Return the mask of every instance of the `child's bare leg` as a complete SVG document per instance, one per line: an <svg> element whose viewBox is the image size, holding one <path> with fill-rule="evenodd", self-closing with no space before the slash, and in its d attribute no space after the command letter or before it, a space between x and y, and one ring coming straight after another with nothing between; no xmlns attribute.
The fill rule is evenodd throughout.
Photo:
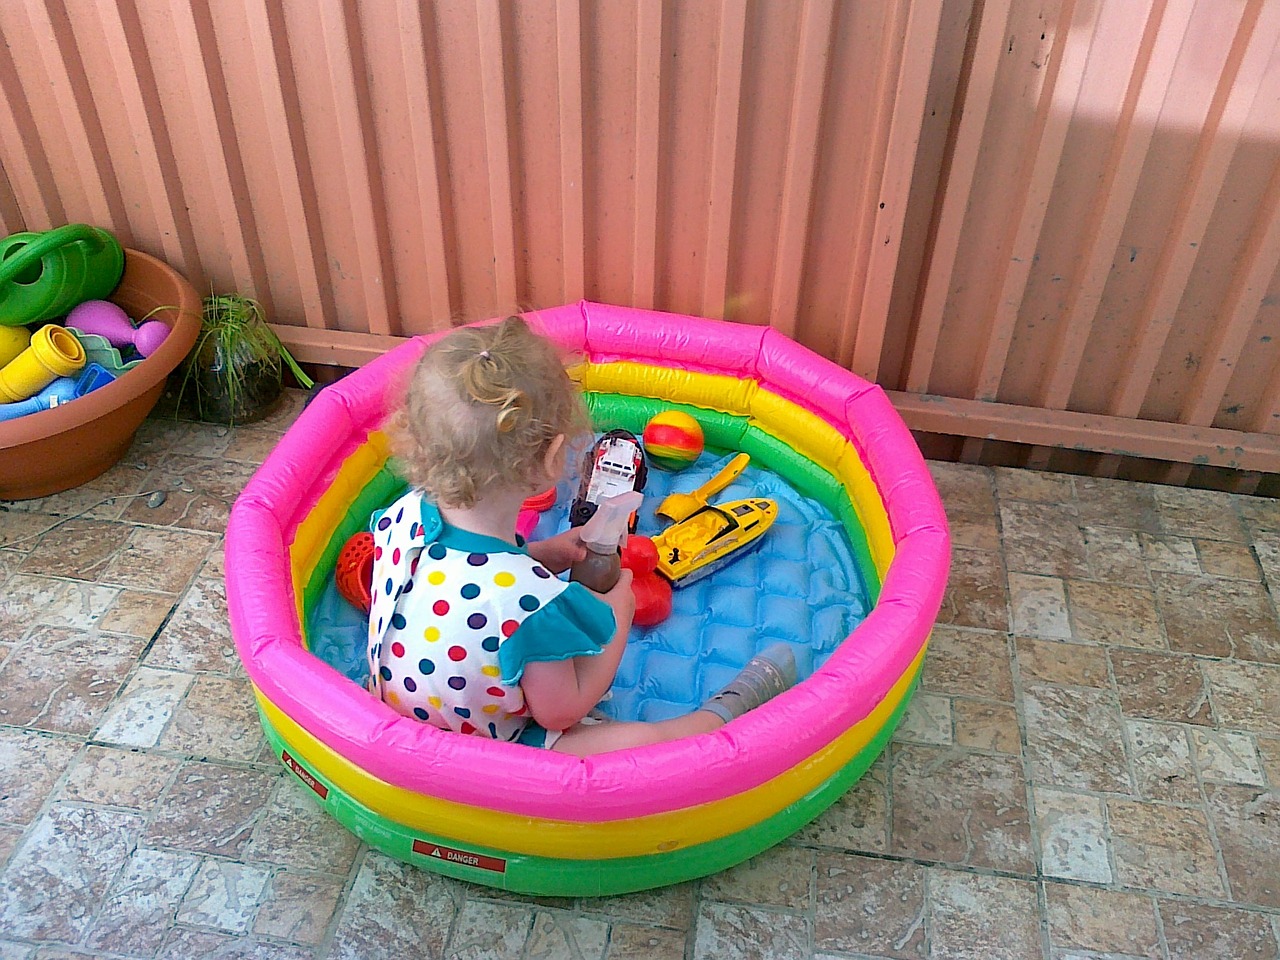
<svg viewBox="0 0 1280 960"><path fill-rule="evenodd" d="M563 733L552 747L558 751L583 756L657 743L714 731L727 722L761 705L793 685L797 678L794 654L784 642L767 648L751 660L731 682L693 713L659 722L607 722L592 724L578 724Z"/></svg>
<svg viewBox="0 0 1280 960"><path fill-rule="evenodd" d="M578 724L563 733L551 749L579 756L586 756L667 741L714 731L726 722L714 714L700 709L683 716L656 722L603 722L592 724Z"/></svg>

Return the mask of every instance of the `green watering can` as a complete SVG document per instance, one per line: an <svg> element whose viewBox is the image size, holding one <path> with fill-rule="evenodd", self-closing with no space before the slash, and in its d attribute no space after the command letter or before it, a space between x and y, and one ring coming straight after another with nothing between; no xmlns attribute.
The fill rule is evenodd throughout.
<svg viewBox="0 0 1280 960"><path fill-rule="evenodd" d="M22 232L11 235L0 242L0 326L26 325L63 316L73 307L86 300L105 299L119 283L124 270L124 252L111 233L86 224L69 224L46 232Z"/></svg>

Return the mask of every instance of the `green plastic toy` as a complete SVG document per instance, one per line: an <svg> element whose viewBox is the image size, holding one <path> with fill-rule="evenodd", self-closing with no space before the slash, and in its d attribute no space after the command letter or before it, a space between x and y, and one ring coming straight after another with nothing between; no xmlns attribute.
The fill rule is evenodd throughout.
<svg viewBox="0 0 1280 960"><path fill-rule="evenodd" d="M70 224L45 232L22 232L10 235L0 242L0 326L20 326L64 316L72 307L86 300L105 299L119 283L124 269L124 254L120 245L110 233L87 224Z"/></svg>

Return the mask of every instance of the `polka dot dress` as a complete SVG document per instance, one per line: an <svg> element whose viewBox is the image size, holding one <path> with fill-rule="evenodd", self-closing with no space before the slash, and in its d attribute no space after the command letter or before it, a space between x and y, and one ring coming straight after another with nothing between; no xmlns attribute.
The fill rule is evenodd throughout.
<svg viewBox="0 0 1280 960"><path fill-rule="evenodd" d="M517 678L524 665L503 649L525 620L555 600L568 587L521 550L496 540L441 525L438 512L415 491L395 502L374 524L375 552L369 639L369 658L372 690L400 713L445 729L503 740L515 739L530 719ZM503 664L517 676L504 678Z"/></svg>

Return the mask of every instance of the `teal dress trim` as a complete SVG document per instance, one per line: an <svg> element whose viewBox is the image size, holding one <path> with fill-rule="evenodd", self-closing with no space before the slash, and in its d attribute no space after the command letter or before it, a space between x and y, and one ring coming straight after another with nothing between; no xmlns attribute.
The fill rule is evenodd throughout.
<svg viewBox="0 0 1280 960"><path fill-rule="evenodd" d="M527 617L513 634L503 642L498 652L502 684L517 685L528 662L551 662L599 654L612 639L617 627L612 608L578 583L569 583L564 591L547 604Z"/></svg>

